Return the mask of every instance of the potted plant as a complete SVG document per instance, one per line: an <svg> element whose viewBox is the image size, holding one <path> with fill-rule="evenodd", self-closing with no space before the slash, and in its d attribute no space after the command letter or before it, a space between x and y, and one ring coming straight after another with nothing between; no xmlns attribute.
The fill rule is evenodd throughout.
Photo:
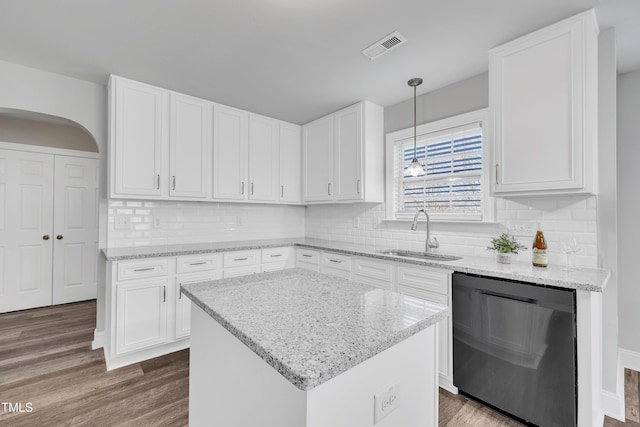
<svg viewBox="0 0 640 427"><path fill-rule="evenodd" d="M492 239L491 243L492 245L486 248L490 250L495 250L497 253L497 262L500 263L507 264L511 262L511 254L516 254L522 249L526 249L526 247L517 242L514 236L510 236L508 233L503 233L497 237Z"/></svg>

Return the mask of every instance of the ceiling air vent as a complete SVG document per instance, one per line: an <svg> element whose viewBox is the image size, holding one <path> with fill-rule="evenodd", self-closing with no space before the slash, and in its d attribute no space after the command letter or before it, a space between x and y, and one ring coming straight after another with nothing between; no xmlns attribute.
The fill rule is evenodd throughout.
<svg viewBox="0 0 640 427"><path fill-rule="evenodd" d="M399 32L395 31L376 42L370 46L362 50L362 54L368 58L372 60L376 59L384 54L390 50L399 46L407 41Z"/></svg>

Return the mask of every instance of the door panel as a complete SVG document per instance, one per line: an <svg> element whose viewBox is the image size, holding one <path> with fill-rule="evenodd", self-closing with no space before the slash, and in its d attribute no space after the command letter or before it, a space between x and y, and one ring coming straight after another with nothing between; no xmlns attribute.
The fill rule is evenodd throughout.
<svg viewBox="0 0 640 427"><path fill-rule="evenodd" d="M303 174L304 178L303 197L303 201L325 201L333 199L332 193L333 175L333 116L318 120L303 127Z"/></svg>
<svg viewBox="0 0 640 427"><path fill-rule="evenodd" d="M214 140L213 144L214 150L213 160L214 166L213 199L245 200L247 192L247 162L248 128L248 113L243 111L216 105L214 109Z"/></svg>
<svg viewBox="0 0 640 427"><path fill-rule="evenodd" d="M97 242L97 160L62 156L55 156L55 170L54 235L53 303L57 304L92 299L96 297L97 284L96 280L97 256Z"/></svg>
<svg viewBox="0 0 640 427"><path fill-rule="evenodd" d="M53 156L49 155L0 149L0 312L4 312L48 305L52 303L51 290L51 282L53 239L51 235L53 230L53 186L52 182L53 170ZM46 234L47 240L43 239Z"/></svg>
<svg viewBox="0 0 640 427"><path fill-rule="evenodd" d="M254 200L275 201L278 175L278 152L279 124L276 120L254 115L251 115L249 119L249 178L250 184L249 195L249 199Z"/></svg>
<svg viewBox="0 0 640 427"><path fill-rule="evenodd" d="M362 199L361 185L362 183L362 163L361 159L362 149L362 104L358 104L336 114L336 171L335 184L336 188L336 192L335 196L336 200L357 200Z"/></svg>

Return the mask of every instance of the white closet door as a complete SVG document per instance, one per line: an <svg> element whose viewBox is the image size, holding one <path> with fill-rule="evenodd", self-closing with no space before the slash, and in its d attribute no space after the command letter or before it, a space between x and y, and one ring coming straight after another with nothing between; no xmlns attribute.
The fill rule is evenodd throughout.
<svg viewBox="0 0 640 427"><path fill-rule="evenodd" d="M55 170L54 231L53 241L54 247L53 282L53 304L59 304L96 298L97 288L98 224L97 226L98 173L97 160L62 156L55 156Z"/></svg>
<svg viewBox="0 0 640 427"><path fill-rule="evenodd" d="M49 305L52 303L51 281L52 268L53 226L53 156L48 155L7 150L0 150L0 312L4 312Z"/></svg>

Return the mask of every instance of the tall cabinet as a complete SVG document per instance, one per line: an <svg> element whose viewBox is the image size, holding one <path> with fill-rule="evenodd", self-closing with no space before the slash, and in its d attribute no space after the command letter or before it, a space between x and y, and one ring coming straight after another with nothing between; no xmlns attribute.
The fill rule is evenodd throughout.
<svg viewBox="0 0 640 427"><path fill-rule="evenodd" d="M492 172L492 194L504 196L586 193L597 194L597 171L596 162L597 140L597 70L598 28L593 9L495 48L489 52L490 108L494 149L494 166Z"/></svg>
<svg viewBox="0 0 640 427"><path fill-rule="evenodd" d="M367 101L363 101L303 126L303 201L312 203L317 202L384 202L383 137L383 108Z"/></svg>

